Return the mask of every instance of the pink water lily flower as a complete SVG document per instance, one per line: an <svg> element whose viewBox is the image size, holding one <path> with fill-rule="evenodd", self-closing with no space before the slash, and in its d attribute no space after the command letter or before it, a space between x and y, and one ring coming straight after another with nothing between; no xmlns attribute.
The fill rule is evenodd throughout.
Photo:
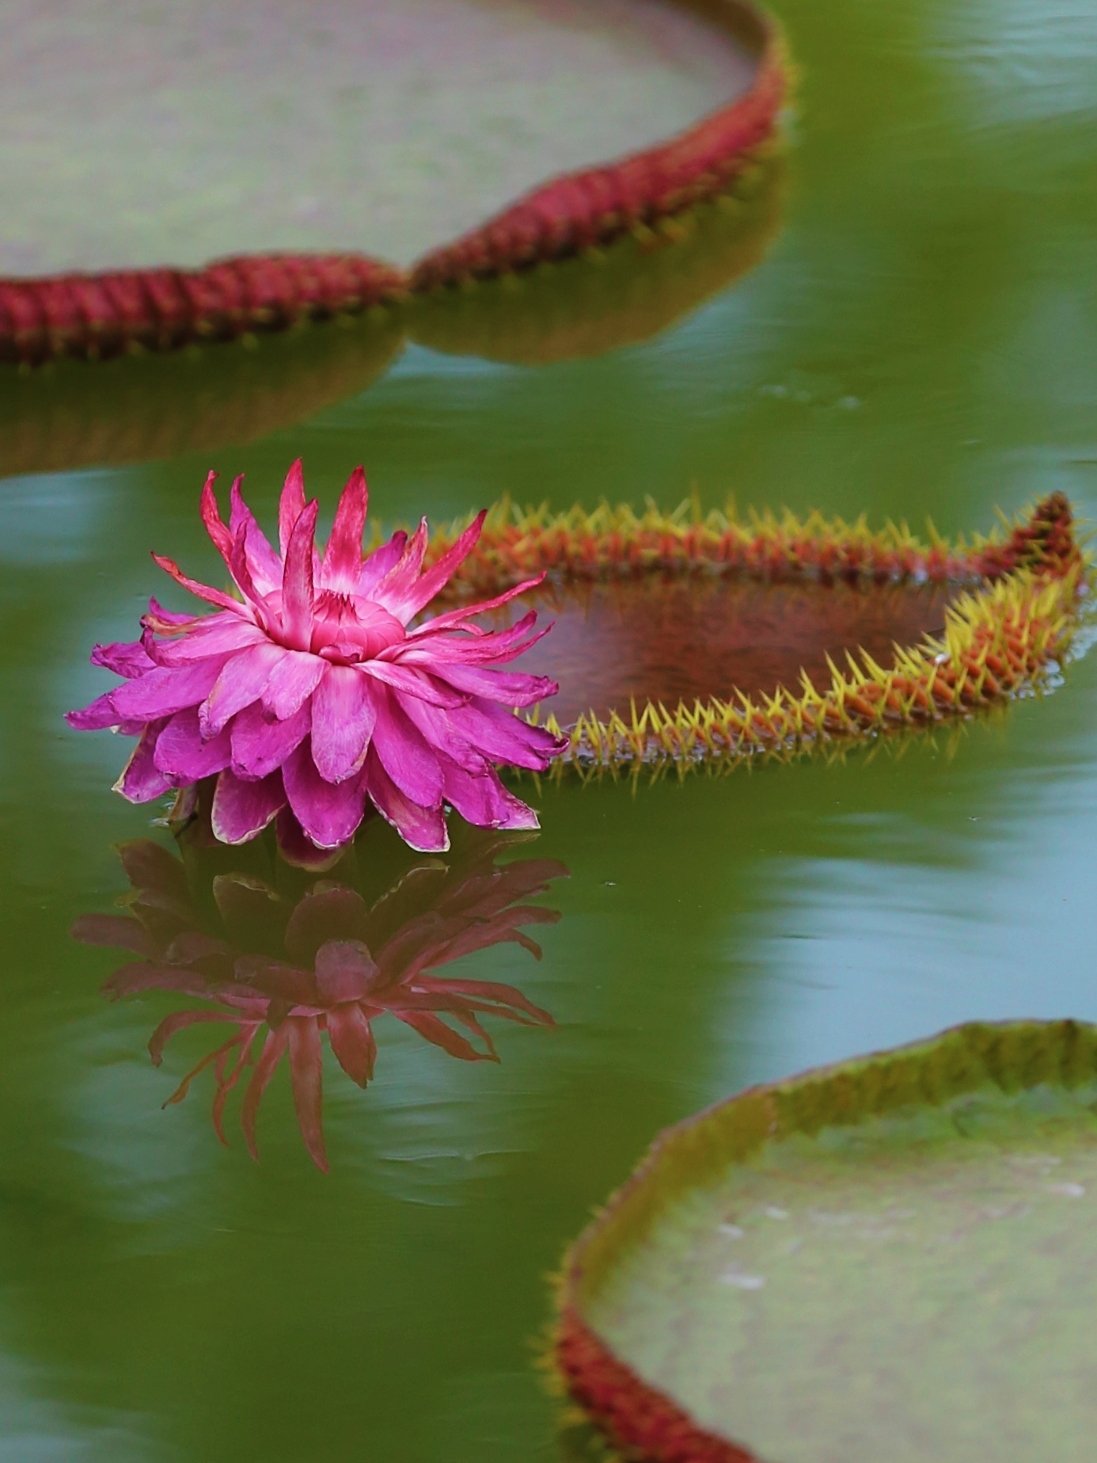
<svg viewBox="0 0 1097 1463"><path fill-rule="evenodd" d="M446 804L476 826L536 828L536 814L502 785L495 769L503 765L542 771L565 746L559 738L514 714L558 690L553 680L501 669L541 638L532 610L505 630L486 630L474 620L541 582L533 578L491 599L417 619L459 569L479 538L485 514L481 512L449 550L426 568L427 520L362 556L368 485L359 467L341 494L329 540L322 554L314 543L319 503L306 500L299 461L288 472L279 506L280 553L270 545L233 481L229 522L222 521L210 472L200 497L203 522L240 596L188 579L169 558L152 557L174 580L216 609L212 614L172 614L151 599L139 642L95 646L91 660L125 678L122 684L66 718L76 730L114 728L139 740L115 788L135 803L216 777L211 817L217 838L235 845L253 838L278 815L292 819L317 848L336 849L350 840L372 804L417 851L447 849Z"/></svg>

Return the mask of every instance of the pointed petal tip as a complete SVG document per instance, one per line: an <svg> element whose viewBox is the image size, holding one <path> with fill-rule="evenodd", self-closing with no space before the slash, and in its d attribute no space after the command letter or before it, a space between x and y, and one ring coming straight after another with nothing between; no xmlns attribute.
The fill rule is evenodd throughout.
<svg viewBox="0 0 1097 1463"><path fill-rule="evenodd" d="M447 828L444 839L440 842L427 841L417 842L407 836L403 831L396 827L398 833L407 846L414 852L430 854L439 853L446 853L450 851L451 844Z"/></svg>
<svg viewBox="0 0 1097 1463"><path fill-rule="evenodd" d="M291 465L286 475L278 506L279 539L282 556L286 554L291 534L305 504L302 462L298 457Z"/></svg>
<svg viewBox="0 0 1097 1463"><path fill-rule="evenodd" d="M79 731L108 729L119 725L121 719L114 710L110 700L110 692L85 707L64 712L64 720L70 728Z"/></svg>

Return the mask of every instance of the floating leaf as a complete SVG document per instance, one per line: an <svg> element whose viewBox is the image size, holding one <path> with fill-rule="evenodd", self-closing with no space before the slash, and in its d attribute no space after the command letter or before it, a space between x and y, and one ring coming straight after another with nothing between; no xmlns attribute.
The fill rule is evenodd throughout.
<svg viewBox="0 0 1097 1463"><path fill-rule="evenodd" d="M538 646L517 664L531 671L550 669L561 690L546 724L570 735L569 762L593 770L623 766L722 764L954 718L1000 702L1031 684L1069 645L1084 584L1084 566L1066 497L1055 492L998 537L948 543L932 532L924 541L900 525L872 531L866 523L768 514L741 517L733 510L702 514L688 504L673 513L606 504L593 512L501 509L489 521L455 588L462 596L487 595L547 570L544 602L557 619L550 646ZM441 535L433 552L443 552L453 538Z"/></svg>
<svg viewBox="0 0 1097 1463"><path fill-rule="evenodd" d="M1097 1422L1097 1397L1092 1384L1092 1329L1097 1296L1097 1027L1064 1021L964 1025L929 1041L840 1064L746 1092L668 1131L569 1253L562 1282L555 1359L568 1389L615 1445L651 1463L873 1463L1005 1463L1089 1458Z"/></svg>
<svg viewBox="0 0 1097 1463"><path fill-rule="evenodd" d="M166 349L399 303L404 295L530 269L632 235L648 242L653 224L671 221L747 177L774 139L788 82L780 27L748 0L725 0L710 15L716 34L687 14L650 16L613 68L604 53L636 17L604 13L579 23L531 24L532 16L451 4L412 6L409 14L337 13L280 43L278 28L245 20L206 26L203 41L218 65L188 64L186 28L133 42L133 18L123 15L117 35L98 30L95 84L111 93L111 104L89 108L87 90L68 86L68 72L80 70L87 37L43 11L27 35L10 105L38 138L30 180L23 151L0 148L14 231L0 243L0 310L0 358L35 364L64 354L100 358L140 347ZM681 110L673 105L683 84L692 92L696 74L709 75L719 105L697 120L696 97ZM457 232L407 269L358 250L414 253ZM424 56L446 54L445 84L422 85ZM96 172L94 207L87 202L88 150L111 165ZM576 88L599 93L599 107L574 107ZM661 140L668 101L681 129ZM666 65L674 50L692 54L692 65ZM545 87L547 68L568 78ZM625 155L590 165L611 149ZM654 65L657 87L641 79Z"/></svg>

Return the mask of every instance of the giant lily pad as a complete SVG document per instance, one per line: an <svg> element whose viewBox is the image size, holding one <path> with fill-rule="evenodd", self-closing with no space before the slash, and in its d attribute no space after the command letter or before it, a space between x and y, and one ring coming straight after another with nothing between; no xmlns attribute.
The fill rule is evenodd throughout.
<svg viewBox="0 0 1097 1463"><path fill-rule="evenodd" d="M465 0L416 0L400 7L329 5L321 18L246 0L228 15L200 0L197 5L93 6L77 25L33 6L13 33L16 55L9 106L21 119L18 148L0 147L0 170L14 223L1 250L0 357L33 363L68 354L99 358L139 345L165 348L330 316L567 257L681 213L738 180L772 143L787 84L778 25L746 0L724 0L710 11L718 33L684 7L610 0L595 13L563 17L524 0L488 7ZM427 248L411 270L360 251L366 248L410 257ZM577 87L599 97L597 107L574 107ZM722 104L710 112L697 99L708 90ZM85 64L94 39L96 66Z"/></svg>
<svg viewBox="0 0 1097 1463"><path fill-rule="evenodd" d="M0 141L0 169L8 216L0 251L0 271L20 276L67 270L198 264L215 255L249 251L361 248L403 262L475 223L542 178L660 140L748 87L752 71L750 53L688 8L649 0L604 0L589 13L530 0L372 0L331 0L321 12L269 0L112 3L90 0L78 12L16 0L17 16L8 27L5 91L9 115L20 120Z"/></svg>
<svg viewBox="0 0 1097 1463"><path fill-rule="evenodd" d="M1006 1463L1089 1458L1097 1425L1091 1342L1097 1294L1097 1027L1062 1021L963 1026L934 1039L747 1091L667 1132L570 1252L564 1272L556 1359L569 1390L615 1443L648 1463L925 1463Z"/></svg>
<svg viewBox="0 0 1097 1463"><path fill-rule="evenodd" d="M1068 648L1086 578L1067 500L1056 492L999 537L950 544L933 535L922 541L905 528L771 515L742 517L732 509L704 514L687 504L674 514L607 504L593 513L502 510L493 517L455 585L456 593L485 597L541 571L548 575L540 593L558 623L522 660L523 669L546 672L560 682L560 694L544 707L548 722L571 738L566 763L596 769L672 762L683 768L805 748L965 715L1009 697L1036 681ZM440 554L452 539L442 534L431 549Z"/></svg>

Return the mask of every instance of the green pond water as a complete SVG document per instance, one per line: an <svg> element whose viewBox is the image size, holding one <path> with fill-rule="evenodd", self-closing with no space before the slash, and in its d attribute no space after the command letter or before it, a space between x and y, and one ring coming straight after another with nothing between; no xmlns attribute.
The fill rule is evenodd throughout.
<svg viewBox="0 0 1097 1463"><path fill-rule="evenodd" d="M551 783L537 793L544 833L520 853L569 868L539 899L562 917L531 931L545 947L539 965L515 944L493 944L451 974L512 984L556 1018L555 1030L485 1017L502 1063L456 1062L395 1019L378 1020L376 1080L362 1093L328 1059L324 1110L330 1173L314 1169L297 1133L285 1070L276 1076L259 1113L262 1162L249 1160L232 1098L223 1149L210 1129L211 1072L201 1074L181 1106L160 1106L215 1040L201 1029L176 1038L158 1071L145 1050L153 1026L188 1001L163 992L108 1004L100 987L123 957L69 939L76 918L107 911L126 886L113 844L150 833L149 813L110 794L123 747L108 735L76 736L60 718L108 682L85 662L91 642L126 637L157 581L150 546L199 573L212 567L195 508L206 468L247 472L250 503L269 522L286 465L298 453L328 508L351 466L366 462L376 511L390 525L425 512L442 522L508 495L561 506L610 498L739 502L982 529L1055 487L1097 516L1097 11L1090 0L903 0L889 6L788 0L780 7L802 78L779 217L753 268L651 337L572 360L519 321L549 364L511 364L357 328L192 362L141 361L0 380L0 557L3 561L3 825L6 1018L0 1026L0 1458L11 1463L392 1459L407 1463L513 1463L562 1457L555 1411L533 1362L552 1305L547 1277L593 1207L621 1180L657 1129L742 1086L979 1017L1094 1017L1097 657L1077 660L1050 695L1021 700L1005 713L891 748L654 785ZM496 356L522 356L495 310ZM665 268L646 304L685 282ZM682 271L705 265L687 242Z"/></svg>

